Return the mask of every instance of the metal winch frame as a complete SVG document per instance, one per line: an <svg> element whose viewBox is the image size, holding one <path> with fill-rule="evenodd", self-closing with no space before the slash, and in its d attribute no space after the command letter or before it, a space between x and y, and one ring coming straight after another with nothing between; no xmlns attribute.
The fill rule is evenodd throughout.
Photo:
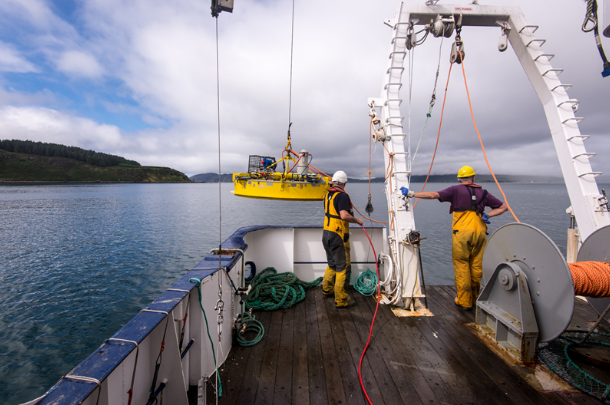
<svg viewBox="0 0 610 405"><path fill-rule="evenodd" d="M560 336L568 328L573 315L575 294L572 276L568 265L561 252L548 236L533 226L521 223L511 223L498 228L489 239L483 259L483 279L485 285L476 303L476 325L479 330L515 359L525 364L535 362L537 343L551 341ZM597 231L586 240L582 247L578 257L579 261L607 261L610 247L610 225ZM596 311L601 314L610 302L610 298L594 299Z"/></svg>
<svg viewBox="0 0 610 405"><path fill-rule="evenodd" d="M392 225L389 237L391 254L398 275L393 282L401 287L400 298L403 306L409 306L425 296L421 288L421 281L418 276L418 260L415 250L406 241L407 235L416 228L410 199L404 198L400 190L402 186L410 189L411 157L409 134L403 128L404 117L401 113L402 100L400 94L408 51L422 44L430 32L435 37L447 37L454 28L471 26L494 27L500 32L499 51L506 51L509 42L543 105L572 206L571 209L578 223L578 235L581 242L598 229L610 225L610 215L603 203L605 199L599 192L595 178L602 174L592 170L589 160L596 154L586 151L584 143L590 136L581 134L578 125L584 118L575 116L580 101L569 97L567 91L572 85L562 83L559 76L563 69L553 68L551 61L554 55L544 51L542 47L546 40L535 36L538 26L528 24L519 7L481 5L477 4L455 5L438 4L434 1L429 1L425 4L412 4L400 3L395 17L384 22L393 29L388 66L384 77L380 96L368 98L368 105L372 108L373 122L378 126L374 139L384 144L384 162L390 177L386 182L385 192ZM417 39L413 26L429 26L423 38Z"/></svg>

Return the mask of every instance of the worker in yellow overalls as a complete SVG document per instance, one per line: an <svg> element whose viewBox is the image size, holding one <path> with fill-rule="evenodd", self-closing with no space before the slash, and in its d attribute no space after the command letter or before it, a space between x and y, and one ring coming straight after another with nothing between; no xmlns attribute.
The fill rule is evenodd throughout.
<svg viewBox="0 0 610 405"><path fill-rule="evenodd" d="M407 190L407 196L425 199L437 199L443 202L451 202L450 211L453 215L452 235L452 255L457 296L454 301L456 305L465 308L470 308L476 303L480 290L480 284L482 277L482 263L484 251L487 241L486 233L490 218L501 214L509 209L505 204L478 185L474 184L475 172L471 166L462 166L457 175L460 185L453 186L437 192L415 192ZM484 212L486 206L492 208L488 213Z"/></svg>
<svg viewBox="0 0 610 405"><path fill-rule="evenodd" d="M349 223L355 223L362 226L363 221L353 216L351 200L344 189L347 179L346 173L338 170L333 176L332 181L333 187L329 188L324 198L325 218L322 242L327 256L328 266L325 272L323 282L323 294L328 297L334 296L337 308L348 308L348 295L346 288L349 282L351 271L349 231Z"/></svg>

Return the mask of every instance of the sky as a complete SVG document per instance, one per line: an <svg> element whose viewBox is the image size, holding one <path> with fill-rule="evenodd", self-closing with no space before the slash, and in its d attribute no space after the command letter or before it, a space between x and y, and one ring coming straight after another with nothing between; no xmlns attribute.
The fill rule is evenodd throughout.
<svg viewBox="0 0 610 405"><path fill-rule="evenodd" d="M235 0L234 13L222 13L217 21L210 16L209 0L1 0L0 9L0 139L18 139L58 143L118 155L147 165L172 167L187 174L218 172L218 116L220 120L220 171L225 173L246 171L249 154L280 157L285 144L290 113L293 150L307 149L313 156L313 164L324 171L345 170L350 177L365 177L369 162L369 111L367 97L379 97L390 50L391 30L382 21L394 17L399 2L392 0L295 0L292 87L290 91L292 2L285 0ZM500 174L562 176L542 106L510 46L503 54L497 48L500 28L463 28L462 35L466 49L465 68L475 116L493 171ZM590 160L594 170L610 173L609 78L601 78L602 64L592 34L580 31L586 9L584 0L491 1L480 0L479 4L520 6L530 24L540 25L537 37L547 39L543 49L556 55L552 67L565 69L560 80L573 85L567 94L581 101L577 115L586 118L580 125L581 133L592 136L586 143L587 151L599 154ZM437 136L452 39L430 38L413 53L413 85L409 104L407 76L403 76L402 109L413 152L423 132L421 145L413 166L413 174L427 174ZM452 174L467 163L479 173L489 174L471 119L461 71L452 71L433 174ZM425 131L424 126L441 50L441 60L436 103ZM379 144L372 157L373 176L383 176L383 157ZM218 23L219 89L217 94L216 23ZM603 38L603 43L610 54L610 38ZM468 4L441 0L440 4Z"/></svg>

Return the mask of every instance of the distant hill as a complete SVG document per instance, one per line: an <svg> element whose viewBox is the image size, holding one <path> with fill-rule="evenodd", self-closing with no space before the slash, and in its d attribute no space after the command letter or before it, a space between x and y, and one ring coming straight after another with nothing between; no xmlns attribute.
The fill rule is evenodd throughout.
<svg viewBox="0 0 610 405"><path fill-rule="evenodd" d="M92 150L87 150L77 147L51 143L37 142L26 140L0 140L0 149L9 152L19 153L39 156L68 158L88 163L95 166L106 167L124 164L131 166L141 166L138 162L126 159L119 156L96 152Z"/></svg>
<svg viewBox="0 0 610 405"><path fill-rule="evenodd" d="M562 178L555 177L535 176L498 175L495 175L499 182L526 183L557 183L564 182ZM207 183L218 183L218 173L204 173L195 175L190 177L191 181ZM455 175L431 175L428 181L435 183L455 183L457 179ZM494 182L492 175L479 175L475 177L477 183L485 183ZM422 183L426 180L426 176L414 175L410 177L412 183ZM232 174L221 174L221 182L232 182ZM349 178L349 182L356 183L367 183L369 179L361 179ZM372 178L371 183L382 183L386 180L383 178Z"/></svg>
<svg viewBox="0 0 610 405"><path fill-rule="evenodd" d="M201 173L203 174L192 175L189 179L195 182L208 183L218 183L218 173ZM231 173L227 174L221 174L221 182L225 183L226 182L232 182L232 174Z"/></svg>
<svg viewBox="0 0 610 405"><path fill-rule="evenodd" d="M140 166L137 162L133 165L124 162L117 165L104 167L97 166L77 160L63 157L51 157L11 152L0 149L0 182L141 182L191 182L184 173L165 167L154 167Z"/></svg>

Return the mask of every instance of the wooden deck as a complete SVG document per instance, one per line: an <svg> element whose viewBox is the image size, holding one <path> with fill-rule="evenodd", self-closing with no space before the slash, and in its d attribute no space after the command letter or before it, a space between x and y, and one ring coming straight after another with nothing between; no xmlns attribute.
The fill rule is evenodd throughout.
<svg viewBox="0 0 610 405"><path fill-rule="evenodd" d="M402 318L395 317L389 307L380 305L370 346L362 365L363 381L373 404L601 404L596 399L576 391L544 391L527 383L527 375L535 375L534 371L503 360L484 344L465 324L474 322L474 311L461 310L453 304L455 289L451 286L428 286L428 306L435 316ZM248 348L235 346L220 371L223 384L223 397L219 399L218 404L367 404L358 380L358 366L362 350L367 340L376 301L351 291L358 304L348 309L335 309L334 300L322 297L321 287L309 291L305 301L288 310L255 313L256 317L265 325L265 337L258 345ZM578 299L571 328L587 329L597 316L587 303ZM208 404L216 403L212 390L208 388Z"/></svg>

